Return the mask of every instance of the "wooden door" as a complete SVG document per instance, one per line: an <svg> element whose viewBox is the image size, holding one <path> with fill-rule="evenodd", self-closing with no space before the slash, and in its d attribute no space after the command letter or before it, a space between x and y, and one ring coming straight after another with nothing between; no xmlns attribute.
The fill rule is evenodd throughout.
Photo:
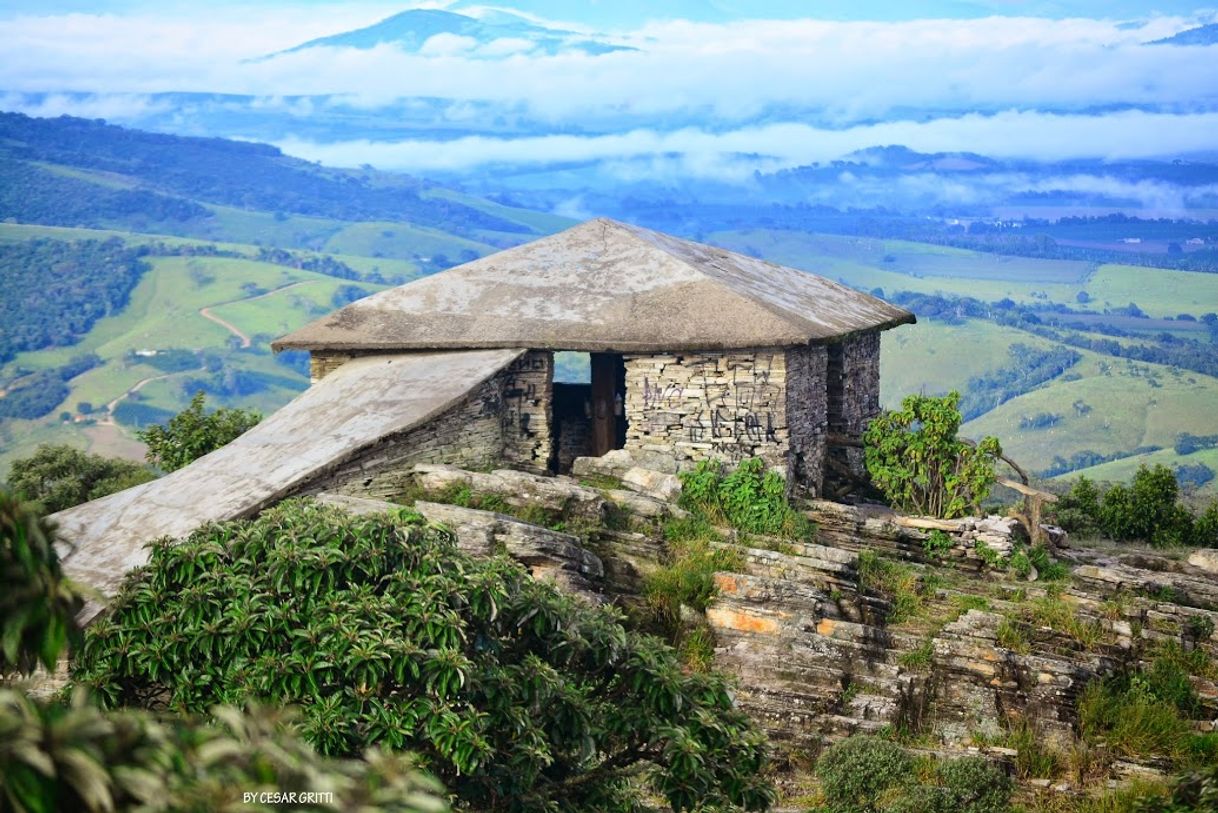
<svg viewBox="0 0 1218 813"><path fill-rule="evenodd" d="M616 420L614 404L617 365L619 357L614 354L592 353L590 357L591 375L591 389L592 455L598 457L617 447L616 442Z"/></svg>

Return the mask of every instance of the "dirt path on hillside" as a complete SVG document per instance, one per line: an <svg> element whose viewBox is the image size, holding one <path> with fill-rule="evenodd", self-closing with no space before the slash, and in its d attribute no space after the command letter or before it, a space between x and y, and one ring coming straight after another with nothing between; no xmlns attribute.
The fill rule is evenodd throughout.
<svg viewBox="0 0 1218 813"><path fill-rule="evenodd" d="M252 343L251 338L233 324L212 313L210 309L240 302L248 302L263 298L302 284L311 280L300 280L270 290L260 294L217 304L199 309L199 314L205 318L225 328L240 340L242 349L249 348Z"/></svg>
<svg viewBox="0 0 1218 813"><path fill-rule="evenodd" d="M106 405L106 416L97 419L98 425L116 425L113 415L115 409L120 402L138 391L149 383L171 377L184 372L199 372L205 368L201 367L188 370L171 372L142 379Z"/></svg>
<svg viewBox="0 0 1218 813"><path fill-rule="evenodd" d="M249 348L252 343L248 335L229 322L211 313L209 308L205 307L198 311L200 315L226 329L240 340L242 348Z"/></svg>

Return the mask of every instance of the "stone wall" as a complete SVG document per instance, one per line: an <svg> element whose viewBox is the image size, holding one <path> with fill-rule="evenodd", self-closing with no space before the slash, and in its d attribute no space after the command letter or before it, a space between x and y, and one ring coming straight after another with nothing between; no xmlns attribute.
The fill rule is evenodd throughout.
<svg viewBox="0 0 1218 813"><path fill-rule="evenodd" d="M489 468L499 464L504 448L504 394L507 370L487 381L460 403L423 425L401 434L390 436L363 450L355 457L332 471L322 474L299 489L296 494L310 494L327 491L386 500L403 492L414 464L445 463L473 469Z"/></svg>
<svg viewBox="0 0 1218 813"><path fill-rule="evenodd" d="M530 351L513 363L501 374L503 406L502 417L503 449L501 460L505 466L542 473L549 468L552 449L553 353L548 351Z"/></svg>
<svg viewBox="0 0 1218 813"><path fill-rule="evenodd" d="M312 352L310 356L309 370L310 374L310 383L316 383L347 361L353 358L355 354L351 353L323 352Z"/></svg>
<svg viewBox="0 0 1218 813"><path fill-rule="evenodd" d="M842 341L828 346L827 370L828 392L828 432L858 439L869 421L880 413L880 332L873 331L846 338ZM856 478L865 477L862 448L830 447L828 456ZM830 463L826 472L830 479L834 479L834 464Z"/></svg>
<svg viewBox="0 0 1218 813"><path fill-rule="evenodd" d="M633 452L659 452L674 455L679 462L718 459L733 463L751 457L761 457L768 465L784 473L788 471L789 432L787 414L787 355L782 349L678 355L625 355L627 434L625 448Z"/></svg>
<svg viewBox="0 0 1218 813"><path fill-rule="evenodd" d="M820 495L822 488L828 426L827 415L827 352L825 346L814 345L805 347L788 349L786 353L787 381L787 413L790 430L790 460L791 480L799 491L811 496Z"/></svg>

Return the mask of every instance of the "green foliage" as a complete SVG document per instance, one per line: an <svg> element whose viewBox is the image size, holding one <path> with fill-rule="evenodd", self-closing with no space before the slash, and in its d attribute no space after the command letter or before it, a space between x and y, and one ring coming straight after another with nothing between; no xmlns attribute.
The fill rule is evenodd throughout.
<svg viewBox="0 0 1218 813"><path fill-rule="evenodd" d="M948 809L957 813L997 813L1007 808L1014 787L1011 779L995 764L981 757L965 757L945 762L939 769L940 780L953 799Z"/></svg>
<svg viewBox="0 0 1218 813"><path fill-rule="evenodd" d="M215 708L212 720L156 717L142 710L103 711L88 703L84 692L77 693L69 706L38 703L15 691L0 691L0 809L19 812L143 810L150 811L279 810L375 810L393 813L442 813L449 810L440 785L416 770L410 758L370 750L362 760L324 759L299 737L289 713L254 707L244 713L232 707ZM287 794L297 793L297 803L243 805L245 793ZM319 794L314 803L299 801L300 794Z"/></svg>
<svg viewBox="0 0 1218 813"><path fill-rule="evenodd" d="M940 530L933 530L923 542L922 546L927 555L935 559L943 558L952 548L954 543L949 535Z"/></svg>
<svg viewBox="0 0 1218 813"><path fill-rule="evenodd" d="M1099 523L1105 534L1117 541L1141 540L1160 546L1187 544L1191 541L1192 519L1190 513L1178 502L1179 490L1175 475L1165 466L1157 465L1152 468L1140 467L1129 487L1119 483L1107 490L1102 497L1099 510Z"/></svg>
<svg viewBox="0 0 1218 813"><path fill-rule="evenodd" d="M107 458L65 445L52 445L42 444L31 457L15 460L11 465L8 484L20 498L40 503L47 513L52 513L155 479L156 474L147 467L134 462L115 458Z"/></svg>
<svg viewBox="0 0 1218 813"><path fill-rule="evenodd" d="M1083 737L1091 741L1102 740L1116 753L1135 758L1165 756L1186 764L1196 752L1192 726L1181 712L1195 707L1196 697L1177 664L1168 659L1157 659L1149 672L1137 671L1094 681L1085 688L1079 702L1079 722Z"/></svg>
<svg viewBox="0 0 1218 813"><path fill-rule="evenodd" d="M1179 489L1175 472L1161 464L1150 468L1141 465L1129 485L1115 484L1102 493L1086 478L1081 477L1073 485L1071 491L1060 499L1054 510L1054 519L1068 531L1085 536L1092 536L1101 533L1117 541L1139 541L1162 547L1185 545L1211 546L1218 545L1218 501L1212 502L1203 514L1196 516L1179 500Z"/></svg>
<svg viewBox="0 0 1218 813"><path fill-rule="evenodd" d="M136 434L148 446L147 457L149 462L167 472L176 470L225 445L261 421L260 413L239 409L221 408L209 413L204 412L204 393L199 391L192 399L189 407L169 420L166 426L154 425Z"/></svg>
<svg viewBox="0 0 1218 813"><path fill-rule="evenodd" d="M1177 777L1173 784L1170 799L1156 794L1139 801L1135 813L1211 813L1218 810L1218 759L1206 766Z"/></svg>
<svg viewBox="0 0 1218 813"><path fill-rule="evenodd" d="M1017 751L1014 763L1016 775L1022 779L1039 778L1052 778L1062 771L1062 758L1058 752L1049 748L1035 726L1026 720L1015 720L1009 724L1004 742L1005 747L1011 748Z"/></svg>
<svg viewBox="0 0 1218 813"><path fill-rule="evenodd" d="M669 519L662 530L667 544L668 561L645 576L644 594L651 618L660 630L672 638L680 637L682 605L702 614L717 592L713 574L722 571L740 571L744 563L739 550L722 543L719 533L701 516Z"/></svg>
<svg viewBox="0 0 1218 813"><path fill-rule="evenodd" d="M52 670L67 645L78 645L81 635L74 618L83 605L83 598L75 586L64 576L54 544L54 530L52 525L39 516L34 506L23 503L4 490L0 490L0 675L14 672L25 674L33 672L39 663Z"/></svg>
<svg viewBox="0 0 1218 813"><path fill-rule="evenodd" d="M524 811L628 810L640 776L678 811L701 805L762 810L773 795L760 773L765 765L764 736L734 705L726 679L714 673L685 673L674 651L655 638L625 630L615 612L567 597L505 558L474 560L461 553L448 532L425 526L414 512L356 517L314 503L290 501L263 513L257 520L207 526L180 542L154 544L147 566L131 575L106 616L90 626L73 675L109 705L161 703L188 713L253 697L302 706L304 735L324 754L348 754L365 745L411 750L471 808Z"/></svg>
<svg viewBox="0 0 1218 813"><path fill-rule="evenodd" d="M956 438L962 419L958 407L960 394L953 392L941 397L910 395L904 399L900 410L885 412L871 422L864 434L865 462L872 481L898 510L935 517L954 518L977 512L996 479L995 465L1001 453L998 439L985 437L975 447Z"/></svg>
<svg viewBox="0 0 1218 813"><path fill-rule="evenodd" d="M682 484L681 505L689 510L714 520L721 517L737 530L809 542L814 534L814 526L786 500L786 481L776 472L768 469L761 458L750 458L739 463L734 470L724 476L719 462L707 460L700 461L694 470L680 474Z"/></svg>
<svg viewBox="0 0 1218 813"><path fill-rule="evenodd" d="M999 767L980 757L968 757L930 765L928 772L918 771L915 762L901 746L889 740L871 735L855 735L833 745L822 754L815 768L827 800L826 813L1002 813L1008 810L1014 784Z"/></svg>
<svg viewBox="0 0 1218 813"><path fill-rule="evenodd" d="M1026 653L1030 647L1023 626L1013 619L1005 617L1000 620L996 628L996 642L1002 647L1017 653Z"/></svg>
<svg viewBox="0 0 1218 813"><path fill-rule="evenodd" d="M5 328L0 334L0 363L10 360L18 352L75 344L91 329L98 319L125 307L131 292L141 277L151 267L142 258L147 249L129 248L116 237L105 241L94 240L71 242L42 239L0 244L0 276L4 281L6 295L0 298L0 322ZM38 189L30 186L9 187L0 192L0 213L5 209L5 199L10 195L20 198L38 194ZM99 205L96 186L84 185L93 191L82 197L90 205Z"/></svg>
<svg viewBox="0 0 1218 813"><path fill-rule="evenodd" d="M902 667L916 671L923 671L929 668L933 661L934 652L932 639L928 638L921 643L917 648L899 656L898 662Z"/></svg>
<svg viewBox="0 0 1218 813"><path fill-rule="evenodd" d="M873 735L855 735L830 746L818 759L815 770L822 784L830 813L877 813L888 792L911 783L913 763L901 745Z"/></svg>
<svg viewBox="0 0 1218 813"><path fill-rule="evenodd" d="M875 593L887 600L891 606L887 619L889 624L898 624L920 615L923 604L917 573L911 566L892 561L868 549L858 553L857 571L860 587Z"/></svg>
<svg viewBox="0 0 1218 813"><path fill-rule="evenodd" d="M1051 582L1064 580L1069 577L1070 573L1069 567L1054 558L1046 545L1040 543L1024 550L1031 565L1035 567L1039 575L1039 580Z"/></svg>

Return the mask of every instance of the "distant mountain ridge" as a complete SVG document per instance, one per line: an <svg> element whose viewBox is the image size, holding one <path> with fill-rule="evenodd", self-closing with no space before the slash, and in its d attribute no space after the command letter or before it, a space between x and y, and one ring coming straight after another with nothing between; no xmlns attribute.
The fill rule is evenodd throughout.
<svg viewBox="0 0 1218 813"><path fill-rule="evenodd" d="M571 31L546 27L506 11L489 11L477 17L436 9L413 9L396 14L367 27L312 40L270 56L296 52L317 47L338 47L369 49L383 45L393 45L409 53L420 53L432 38L443 35L471 39L480 47L499 41L510 41L520 50L550 54L573 51L595 56L611 52L635 49L599 41Z"/></svg>
<svg viewBox="0 0 1218 813"><path fill-rule="evenodd" d="M1182 31L1172 36L1146 43L1150 45L1203 46L1218 44L1218 23L1211 23Z"/></svg>

